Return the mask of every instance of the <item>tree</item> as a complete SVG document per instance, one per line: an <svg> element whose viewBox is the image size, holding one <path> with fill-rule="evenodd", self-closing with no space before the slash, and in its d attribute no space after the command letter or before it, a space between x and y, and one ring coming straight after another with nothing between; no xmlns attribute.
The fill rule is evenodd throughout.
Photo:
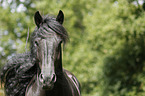
<svg viewBox="0 0 145 96"><path fill-rule="evenodd" d="M107 96L126 96L141 96L145 95L144 90L145 83L144 80L145 65L144 63L145 51L144 53L145 41L144 37L145 35L145 16L144 18L145 13L142 7L145 5L140 5L138 6L134 4L134 0L111 0L105 1L97 0L88 0L90 1L82 0L45 0L37 1L28 0L24 2L23 0L18 0L14 1L8 0L2 1L1 0L2 4L0 8L1 15L0 20L0 65L2 65L7 61L5 60L16 54L25 52L25 48L27 35L29 29L30 34L33 32L35 25L33 21L33 16L36 11L39 10L41 14L48 14L48 13L56 15L60 9L64 12L65 16L64 26L67 30L70 37L69 41L64 49L63 56L63 63L64 67L76 75L81 84L82 88L82 96ZM18 10L21 6L24 10ZM5 5L7 5L5 8L4 4L5 2L7 2ZM29 48L29 45L26 47Z"/></svg>

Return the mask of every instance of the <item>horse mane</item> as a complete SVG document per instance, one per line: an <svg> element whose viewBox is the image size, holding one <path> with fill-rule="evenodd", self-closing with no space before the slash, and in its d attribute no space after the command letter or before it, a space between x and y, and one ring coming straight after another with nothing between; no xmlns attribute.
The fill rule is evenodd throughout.
<svg viewBox="0 0 145 96"><path fill-rule="evenodd" d="M41 26L38 30L37 26L31 36L30 41L30 52L28 53L19 54L15 56L12 57L3 68L1 71L0 77L1 81L1 84L4 83L4 85L6 96L24 96L25 94L26 89L31 80L37 73L37 65L38 61L36 59L36 52L37 50L34 45L34 39L40 36L42 36L41 34L45 34L41 32L40 28L42 29ZM64 27L58 22L57 22L55 18L48 15L46 15L43 19L43 23L46 23L48 27L49 28L59 35L60 35L64 43L68 40L68 35Z"/></svg>
<svg viewBox="0 0 145 96"><path fill-rule="evenodd" d="M36 73L37 72L37 68L35 62L36 61L33 61L30 57L30 53L27 53L23 54L19 54L15 56L13 56L3 68L3 69L1 73L1 84L4 83L6 84L4 85L6 96L23 96L25 95L25 91L27 86L32 78Z"/></svg>

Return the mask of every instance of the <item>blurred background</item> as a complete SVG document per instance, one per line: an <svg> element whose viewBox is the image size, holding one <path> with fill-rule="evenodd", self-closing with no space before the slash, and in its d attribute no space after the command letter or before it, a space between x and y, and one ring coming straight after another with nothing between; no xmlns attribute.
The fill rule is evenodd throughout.
<svg viewBox="0 0 145 96"><path fill-rule="evenodd" d="M70 71L77 77L81 84L82 88L82 96L145 96L145 0L0 0L0 67L2 67L7 61L9 59L16 54L26 52L26 47L25 49L27 34L29 29L30 34L34 31L35 25L33 17L35 12L39 10L42 15L51 14L57 15L60 9L64 12L65 18L63 26L65 27L68 32L70 39L66 45L63 52L63 64L64 68ZM0 96L4 93L2 89L0 91ZM27 50L29 50L29 44L28 42Z"/></svg>

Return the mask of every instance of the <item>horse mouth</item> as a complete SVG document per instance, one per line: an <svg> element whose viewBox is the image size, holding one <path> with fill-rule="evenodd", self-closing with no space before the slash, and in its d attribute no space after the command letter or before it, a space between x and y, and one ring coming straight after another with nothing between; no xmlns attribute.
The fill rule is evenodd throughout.
<svg viewBox="0 0 145 96"><path fill-rule="evenodd" d="M42 89L45 90L52 90L54 87L54 83L53 83L46 85L47 84L43 84Z"/></svg>

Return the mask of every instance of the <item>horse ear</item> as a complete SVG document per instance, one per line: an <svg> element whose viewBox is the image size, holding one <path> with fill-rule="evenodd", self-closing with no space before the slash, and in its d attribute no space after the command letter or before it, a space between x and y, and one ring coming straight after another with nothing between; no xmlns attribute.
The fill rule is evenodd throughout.
<svg viewBox="0 0 145 96"><path fill-rule="evenodd" d="M64 15L62 11L60 10L57 16L56 21L57 21L61 24L63 24L64 19Z"/></svg>
<svg viewBox="0 0 145 96"><path fill-rule="evenodd" d="M42 24L42 17L39 12L40 11L37 11L34 16L35 23L39 29L41 22Z"/></svg>

